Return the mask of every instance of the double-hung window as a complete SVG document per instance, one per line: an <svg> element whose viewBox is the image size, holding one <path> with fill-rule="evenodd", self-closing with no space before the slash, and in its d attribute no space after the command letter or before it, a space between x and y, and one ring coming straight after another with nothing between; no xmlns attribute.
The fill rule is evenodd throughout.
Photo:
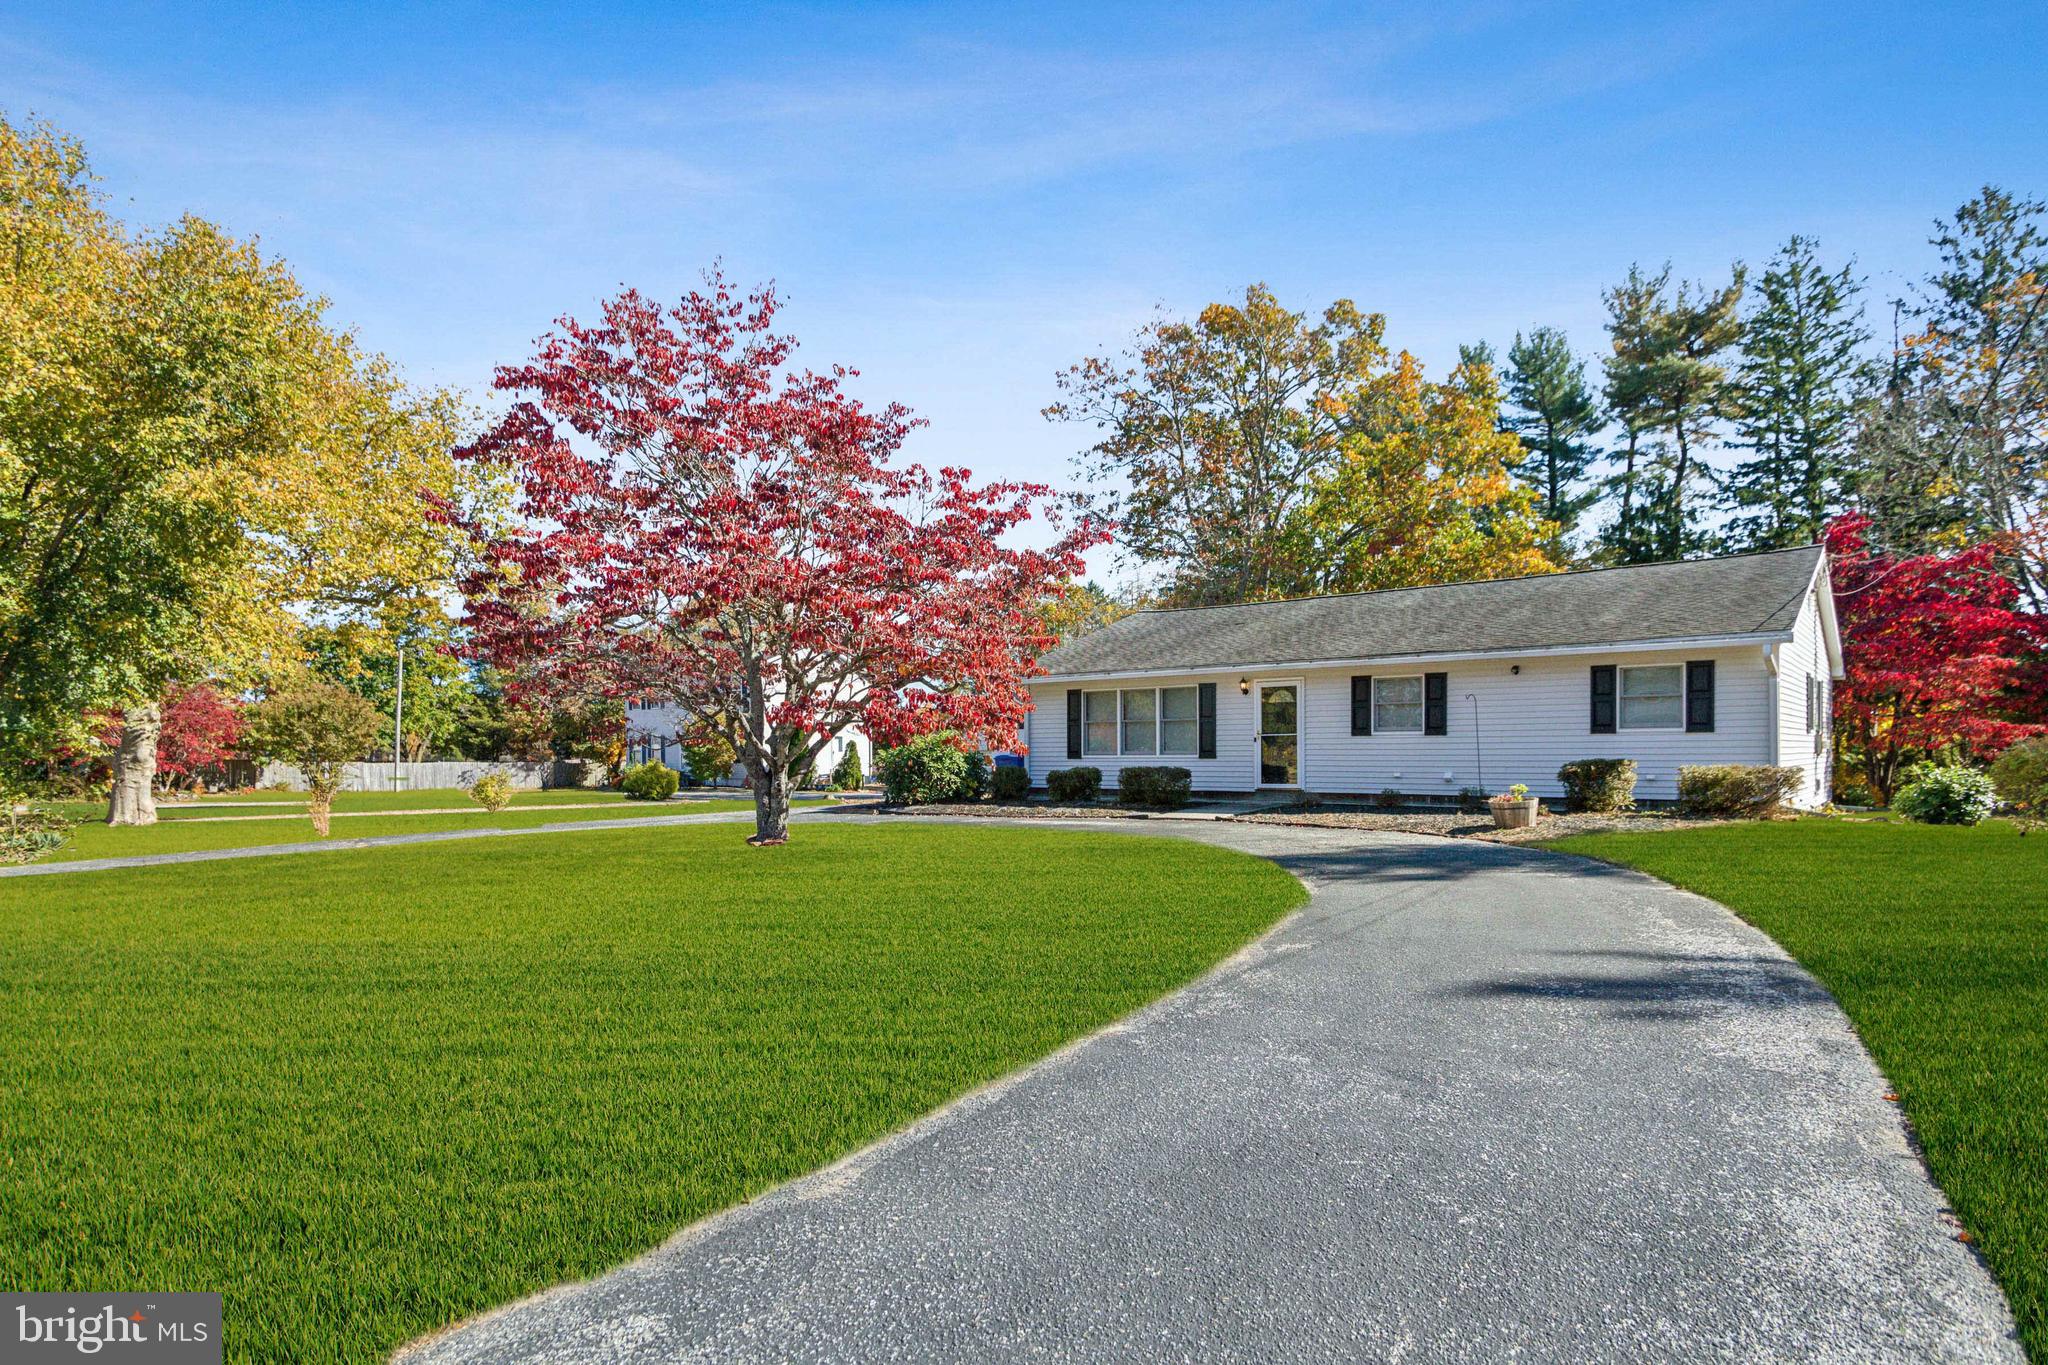
<svg viewBox="0 0 2048 1365"><path fill-rule="evenodd" d="M1159 732L1158 753L1163 756L1196 756L1199 748L1199 694L1196 686L1162 688L1158 690Z"/></svg>
<svg viewBox="0 0 2048 1365"><path fill-rule="evenodd" d="M1673 665L1623 666L1619 669L1619 696L1618 723L1621 730L1679 729L1683 727L1683 666Z"/></svg>
<svg viewBox="0 0 2048 1365"><path fill-rule="evenodd" d="M1373 731L1378 734L1397 733L1422 733L1424 729L1424 679L1422 675L1378 677L1373 678Z"/></svg>
<svg viewBox="0 0 2048 1365"><path fill-rule="evenodd" d="M1157 691L1149 688L1122 690L1122 754L1132 756L1149 756L1157 752Z"/></svg>
<svg viewBox="0 0 2048 1365"><path fill-rule="evenodd" d="M1112 690L1089 691L1084 694L1084 754L1091 756L1115 756L1118 752L1118 721L1117 717L1118 693Z"/></svg>

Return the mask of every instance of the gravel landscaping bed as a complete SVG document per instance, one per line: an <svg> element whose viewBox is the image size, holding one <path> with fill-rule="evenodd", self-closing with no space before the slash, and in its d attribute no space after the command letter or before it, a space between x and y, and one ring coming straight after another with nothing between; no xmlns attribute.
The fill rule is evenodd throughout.
<svg viewBox="0 0 2048 1365"><path fill-rule="evenodd" d="M1305 808L1297 810L1260 813L1234 817L1244 822L1393 831L1513 843L1536 841L1593 832L1646 831L1701 827L1729 822L1717 819L1686 817L1662 810L1615 814L1574 814L1545 812L1531 828L1496 830L1490 814L1432 813L1385 813Z"/></svg>
<svg viewBox="0 0 2048 1365"><path fill-rule="evenodd" d="M1033 802L1025 804L986 802L936 803L912 806L882 804L876 808L879 813L897 815L981 816L1007 818L1052 819L1145 818L1157 812L1151 810L1108 805ZM1200 805L1188 807L1199 811Z"/></svg>

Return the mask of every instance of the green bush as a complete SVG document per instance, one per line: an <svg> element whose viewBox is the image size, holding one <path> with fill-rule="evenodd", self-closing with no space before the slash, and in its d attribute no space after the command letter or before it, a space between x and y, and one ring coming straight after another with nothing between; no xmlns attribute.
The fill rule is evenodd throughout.
<svg viewBox="0 0 2048 1365"><path fill-rule="evenodd" d="M1608 813L1630 811L1634 805L1633 795L1637 779L1637 770L1634 760L1608 758L1582 760L1566 763L1558 770L1557 779L1565 787L1565 810L1574 812Z"/></svg>
<svg viewBox="0 0 2048 1365"><path fill-rule="evenodd" d="M938 733L921 736L878 754L877 770L887 800L895 804L920 805L959 799L969 783L970 769L968 758L951 733Z"/></svg>
<svg viewBox="0 0 2048 1365"><path fill-rule="evenodd" d="M664 763L651 760L627 769L619 784L629 799L660 801L674 795L679 785L679 774Z"/></svg>
<svg viewBox="0 0 2048 1365"><path fill-rule="evenodd" d="M1974 825L1993 812L1997 802L1997 792L1990 777L1975 769L1959 765L1922 768L1914 776L1914 780L1894 797L1891 810L1919 823L1946 825Z"/></svg>
<svg viewBox="0 0 2048 1365"><path fill-rule="evenodd" d="M865 777L858 746L849 741L833 773L833 786L839 790L846 791L858 790L864 785Z"/></svg>
<svg viewBox="0 0 2048 1365"><path fill-rule="evenodd" d="M486 774L477 778L467 789L469 796L487 811L494 813L502 810L510 803L513 793L511 778L506 774L499 772Z"/></svg>
<svg viewBox="0 0 2048 1365"><path fill-rule="evenodd" d="M1873 792L1866 786L1860 783L1852 782L1835 787L1831 798L1836 805L1847 807L1874 808L1879 804Z"/></svg>
<svg viewBox="0 0 2048 1365"><path fill-rule="evenodd" d="M1692 815L1765 819L1781 813L1785 800L1803 784L1806 775L1801 768L1729 764L1683 766L1679 770L1677 787L1681 812Z"/></svg>
<svg viewBox="0 0 2048 1365"><path fill-rule="evenodd" d="M990 787L992 798L1000 802L1011 803L1022 802L1028 797L1030 782L1028 771L1023 767L997 766L991 774Z"/></svg>
<svg viewBox="0 0 2048 1365"><path fill-rule="evenodd" d="M1477 786L1465 786L1458 791L1458 809L1461 814L1485 814L1489 808L1489 794L1485 788Z"/></svg>
<svg viewBox="0 0 2048 1365"><path fill-rule="evenodd" d="M1387 788L1382 790L1373 798L1375 806L1382 811L1396 811L1404 802L1404 795L1400 790L1393 788Z"/></svg>
<svg viewBox="0 0 2048 1365"><path fill-rule="evenodd" d="M1123 768L1119 774L1118 801L1119 805L1176 809L1185 805L1189 798L1192 782L1190 770L1176 766L1134 766Z"/></svg>
<svg viewBox="0 0 2048 1365"><path fill-rule="evenodd" d="M1990 776L1998 795L2019 823L2023 834L2032 826L2048 824L2048 738L2035 738L2011 745L1992 766Z"/></svg>
<svg viewBox="0 0 2048 1365"><path fill-rule="evenodd" d="M1092 766L1078 766L1072 768L1053 770L1047 776L1047 792L1052 800L1062 802L1093 802L1099 798L1102 777L1100 768Z"/></svg>
<svg viewBox="0 0 2048 1365"><path fill-rule="evenodd" d="M955 796L956 800L977 801L989 788L991 763L988 755L981 750L965 752L966 770Z"/></svg>

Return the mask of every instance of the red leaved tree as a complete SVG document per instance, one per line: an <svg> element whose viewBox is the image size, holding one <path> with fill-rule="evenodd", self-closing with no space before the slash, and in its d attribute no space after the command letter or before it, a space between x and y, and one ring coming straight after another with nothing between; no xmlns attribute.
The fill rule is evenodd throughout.
<svg viewBox="0 0 2048 1365"><path fill-rule="evenodd" d="M2020 738L2048 732L2048 703L2037 662L2048 641L2048 620L2016 609L2019 589L1996 565L2005 547L1991 540L1948 554L1893 558L1871 552L1865 538L1870 519L1856 513L1833 521L1827 532L1839 624L1843 635L1845 678L1834 695L1837 732L1880 799L1889 802L1908 762L1941 753L1986 760Z"/></svg>
<svg viewBox="0 0 2048 1365"><path fill-rule="evenodd" d="M749 772L756 805L756 844L786 839L791 773L808 765L832 737L859 722L881 743L946 729L971 742L1008 743L1030 705L1023 685L1045 640L1035 612L1106 535L1078 509L1035 483L973 484L967 470L890 464L915 419L899 404L871 411L843 392L844 368L821 374L790 368L795 341L772 330L779 303L771 287L742 295L715 272L671 309L630 290L606 303L597 326L562 318L529 363L499 369L495 385L520 401L463 455L508 470L516 491L514 530L486 534L484 567L466 583L476 650L535 689L570 696L646 697L674 702L722 729ZM1052 545L1038 550L1005 546L1005 535L1036 515L1052 522Z"/></svg>
<svg viewBox="0 0 2048 1365"><path fill-rule="evenodd" d="M243 729L242 706L207 684L173 684L159 705L159 725L154 773L141 777L166 791L198 788L206 773L220 771L233 758ZM110 750L120 742L124 728L121 713L102 714L101 742ZM153 814L141 823L154 823Z"/></svg>

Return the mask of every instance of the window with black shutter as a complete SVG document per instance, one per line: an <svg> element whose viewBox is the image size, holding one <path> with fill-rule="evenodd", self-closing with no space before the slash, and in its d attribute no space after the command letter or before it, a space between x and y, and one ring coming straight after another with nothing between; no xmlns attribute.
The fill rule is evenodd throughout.
<svg viewBox="0 0 2048 1365"><path fill-rule="evenodd" d="M1711 732L1715 729L1715 661L1689 661L1686 665L1686 700L1685 729L1692 733Z"/></svg>
<svg viewBox="0 0 2048 1365"><path fill-rule="evenodd" d="M1216 731L1217 687L1215 683L1201 683L1198 689L1198 758L1211 759L1216 758Z"/></svg>
<svg viewBox="0 0 2048 1365"><path fill-rule="evenodd" d="M1443 671L1424 674L1424 734L1441 736L1447 734L1448 702L1448 674Z"/></svg>
<svg viewBox="0 0 2048 1365"><path fill-rule="evenodd" d="M1083 728L1082 710L1083 696L1081 689L1068 689L1066 693L1066 704L1067 758L1071 760L1082 758Z"/></svg>
<svg viewBox="0 0 2048 1365"><path fill-rule="evenodd" d="M1372 734L1372 678L1368 675L1351 677L1351 734L1355 736L1368 736Z"/></svg>
<svg viewBox="0 0 2048 1365"><path fill-rule="evenodd" d="M1616 665L1596 665L1591 667L1590 732L1597 734L1611 734L1616 732Z"/></svg>

